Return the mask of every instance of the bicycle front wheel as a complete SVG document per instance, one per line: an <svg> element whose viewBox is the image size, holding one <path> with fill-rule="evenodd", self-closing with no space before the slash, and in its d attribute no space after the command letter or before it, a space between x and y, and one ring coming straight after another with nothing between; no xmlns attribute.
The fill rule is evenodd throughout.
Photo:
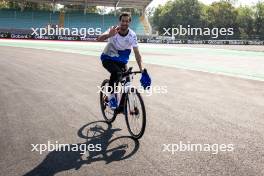
<svg viewBox="0 0 264 176"><path fill-rule="evenodd" d="M127 93L126 97L125 106L125 113L126 121L128 129L129 132L134 139L138 139L142 137L144 133L146 125L146 113L144 104L143 100L141 96L137 90L133 88L131 88L131 90Z"/></svg>

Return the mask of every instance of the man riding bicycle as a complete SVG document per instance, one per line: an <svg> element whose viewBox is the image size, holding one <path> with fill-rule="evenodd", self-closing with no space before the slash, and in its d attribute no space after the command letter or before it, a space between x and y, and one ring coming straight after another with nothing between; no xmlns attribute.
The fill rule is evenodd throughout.
<svg viewBox="0 0 264 176"><path fill-rule="evenodd" d="M123 12L119 17L119 22L120 22L119 26L114 26L97 38L97 41L104 41L108 39L108 42L102 54L101 55L101 59L103 67L111 74L109 83L109 87L111 87L111 94L108 98L110 107L112 110L116 109L118 105L116 97L114 93L115 88L114 85L117 85L118 81L122 78L122 74L125 69L126 71L128 60L129 60L129 56L131 52L131 48L133 48L136 60L140 70L143 73L142 76L147 74L142 68L142 63L141 56L138 49L137 37L134 31L129 28L130 23L132 19L130 13ZM141 80L141 84L145 83Z"/></svg>

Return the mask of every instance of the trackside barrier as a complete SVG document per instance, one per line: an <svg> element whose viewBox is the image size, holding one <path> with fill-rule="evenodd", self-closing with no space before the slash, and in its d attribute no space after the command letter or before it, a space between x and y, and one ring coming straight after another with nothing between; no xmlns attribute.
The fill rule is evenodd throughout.
<svg viewBox="0 0 264 176"><path fill-rule="evenodd" d="M138 42L143 43L154 43L161 44L159 43L166 44L199 44L220 45L264 45L264 41L260 40L170 40L145 38L145 39L141 37L138 40ZM0 38L11 39L21 39L42 40L52 40L73 41L95 41L98 36L94 35L89 35L84 38L80 36L59 36L55 35L49 36L43 36L41 37L29 34L20 34L4 32L0 33Z"/></svg>

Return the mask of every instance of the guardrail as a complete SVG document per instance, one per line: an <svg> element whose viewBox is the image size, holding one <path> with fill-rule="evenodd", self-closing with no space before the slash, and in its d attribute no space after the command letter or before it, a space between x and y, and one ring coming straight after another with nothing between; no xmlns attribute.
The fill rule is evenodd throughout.
<svg viewBox="0 0 264 176"><path fill-rule="evenodd" d="M264 45L264 41L260 40L170 40L145 38L139 37L138 42L143 43L147 43L168 44L199 44L218 45ZM79 36L63 36L57 35L47 36L43 36L41 37L29 34L17 33L4 32L0 32L0 38L11 39L17 39L46 40L53 40L74 41L95 41L97 37L98 36L94 35L87 36L83 38Z"/></svg>

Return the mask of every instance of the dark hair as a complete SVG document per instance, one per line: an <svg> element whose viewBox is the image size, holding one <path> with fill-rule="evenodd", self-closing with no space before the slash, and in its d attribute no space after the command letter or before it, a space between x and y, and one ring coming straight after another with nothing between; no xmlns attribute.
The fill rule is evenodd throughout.
<svg viewBox="0 0 264 176"><path fill-rule="evenodd" d="M129 21L131 22L132 18L130 13L128 12L122 12L119 17L119 21L121 21L122 17L124 16L127 17L125 16L129 17Z"/></svg>

